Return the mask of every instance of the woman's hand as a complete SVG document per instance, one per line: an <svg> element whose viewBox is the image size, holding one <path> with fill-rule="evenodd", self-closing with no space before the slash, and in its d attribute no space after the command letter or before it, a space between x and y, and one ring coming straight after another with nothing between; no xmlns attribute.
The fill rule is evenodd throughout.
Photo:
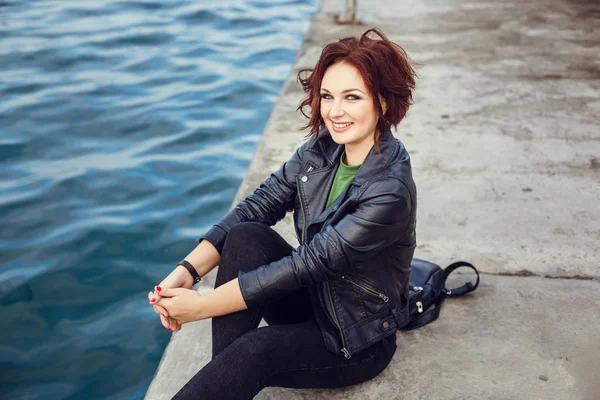
<svg viewBox="0 0 600 400"><path fill-rule="evenodd" d="M157 291L161 294L159 299L152 291L148 293L149 302L166 313L170 317L171 321L177 321L180 330L181 325L188 322L220 316L247 309L237 277L205 295L201 295L196 291L185 288L174 288L160 287Z"/></svg>
<svg viewBox="0 0 600 400"><path fill-rule="evenodd" d="M161 298L151 303L166 310L169 316L177 321L181 325L185 323L203 319L202 313L203 303L202 296L196 291L184 288L161 288ZM153 294L149 293L149 299Z"/></svg>
<svg viewBox="0 0 600 400"><path fill-rule="evenodd" d="M161 321L164 327L170 330L177 331L181 329L181 325L176 319L169 315L166 309L159 305L154 305L162 298L161 289L166 288L181 288L190 289L193 284L193 279L190 273L182 266L177 266L155 289L152 295L148 295L149 300L153 305L154 309L160 316ZM194 250L187 255L184 259L188 261L194 266L201 277L209 273L220 261L220 254L211 242L207 240L202 240ZM155 299L153 304L151 299Z"/></svg>
<svg viewBox="0 0 600 400"><path fill-rule="evenodd" d="M155 291L150 293L148 296L149 300L153 306L154 310L160 315L161 322L165 328L174 331L178 331L181 329L181 325L176 319L169 315L167 311L162 306L155 304L161 299L163 288L181 288L190 289L193 284L193 279L188 270L181 266L177 266L159 285L155 287ZM155 299L153 303L151 300Z"/></svg>

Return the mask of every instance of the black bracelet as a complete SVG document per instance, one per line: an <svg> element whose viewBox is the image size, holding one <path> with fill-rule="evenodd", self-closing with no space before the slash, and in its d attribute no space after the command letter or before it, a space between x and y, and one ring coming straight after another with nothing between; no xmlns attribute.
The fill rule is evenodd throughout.
<svg viewBox="0 0 600 400"><path fill-rule="evenodd" d="M182 266L188 270L192 276L194 280L194 284L198 283L201 279L195 268L193 267L191 263L190 263L184 259L180 261L177 265L177 266L181 265Z"/></svg>

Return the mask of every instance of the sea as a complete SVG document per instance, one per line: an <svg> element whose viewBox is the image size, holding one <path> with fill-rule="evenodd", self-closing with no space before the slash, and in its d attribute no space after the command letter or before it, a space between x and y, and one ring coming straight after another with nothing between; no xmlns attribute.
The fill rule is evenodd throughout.
<svg viewBox="0 0 600 400"><path fill-rule="evenodd" d="M170 337L147 302L147 295L197 243L199 237L227 212L238 189L318 5L316 0L230 1L182 0L140 1L92 0L0 0L0 399L142 399Z"/></svg>

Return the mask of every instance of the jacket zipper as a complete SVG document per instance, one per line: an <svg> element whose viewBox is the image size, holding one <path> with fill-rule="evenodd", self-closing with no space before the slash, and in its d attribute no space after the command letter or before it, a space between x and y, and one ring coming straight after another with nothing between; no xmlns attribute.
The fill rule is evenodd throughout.
<svg viewBox="0 0 600 400"><path fill-rule="evenodd" d="M346 342L336 314L332 298L329 282L326 282L328 298L331 309L332 318L334 323L340 334L341 339L342 343L342 347L341 351L346 359L350 359L351 355L347 349Z"/></svg>
<svg viewBox="0 0 600 400"><path fill-rule="evenodd" d="M350 283L355 286L367 293L373 296L377 297L381 299L386 303L389 301L389 297L383 294L369 288L354 281L350 279L346 276L342 276L342 280L346 280L345 281Z"/></svg>
<svg viewBox="0 0 600 400"><path fill-rule="evenodd" d="M302 241L301 244L304 245L305 243L306 234L307 220L307 216L305 211L304 202L304 201L301 197L300 202L300 204L302 212L302 214L304 218L304 225L302 229L302 238L301 236Z"/></svg>
<svg viewBox="0 0 600 400"><path fill-rule="evenodd" d="M332 316L333 321L340 334L340 336L342 343L342 347L341 351L346 359L350 359L351 355L347 349L345 339L337 317L333 303L330 287L328 282L326 282L328 298ZM308 222L304 207L303 201L301 201L301 208L303 213L304 219L304 225L302 233L302 244L304 244L306 237L306 233ZM308 166L307 173L313 170L313 166Z"/></svg>
<svg viewBox="0 0 600 400"><path fill-rule="evenodd" d="M302 231L302 244L304 244L305 243L308 221L306 213L304 207L304 203L302 199L301 198L300 202L302 213L304 217L304 225ZM314 169L313 166L309 166L305 172L306 173L310 172ZM299 188L300 186L299 181L297 184Z"/></svg>
<svg viewBox="0 0 600 400"><path fill-rule="evenodd" d="M300 244L304 245L305 243L306 233L307 219L306 214L304 208L303 200L301 199L300 203L302 212L304 217L304 226L302 230L302 243Z"/></svg>

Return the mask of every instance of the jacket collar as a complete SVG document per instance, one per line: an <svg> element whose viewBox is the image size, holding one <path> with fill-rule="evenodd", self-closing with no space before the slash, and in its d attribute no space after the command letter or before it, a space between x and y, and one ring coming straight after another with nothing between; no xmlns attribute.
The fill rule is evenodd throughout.
<svg viewBox="0 0 600 400"><path fill-rule="evenodd" d="M358 171L354 179L353 183L359 186L372 179L386 169L396 153L399 146L398 142L392 134L390 126L388 124L384 133L380 138L378 143L379 152L373 146ZM328 166L338 162L345 147L334 142L326 127L319 135L318 143L321 147L321 151L328 159Z"/></svg>

